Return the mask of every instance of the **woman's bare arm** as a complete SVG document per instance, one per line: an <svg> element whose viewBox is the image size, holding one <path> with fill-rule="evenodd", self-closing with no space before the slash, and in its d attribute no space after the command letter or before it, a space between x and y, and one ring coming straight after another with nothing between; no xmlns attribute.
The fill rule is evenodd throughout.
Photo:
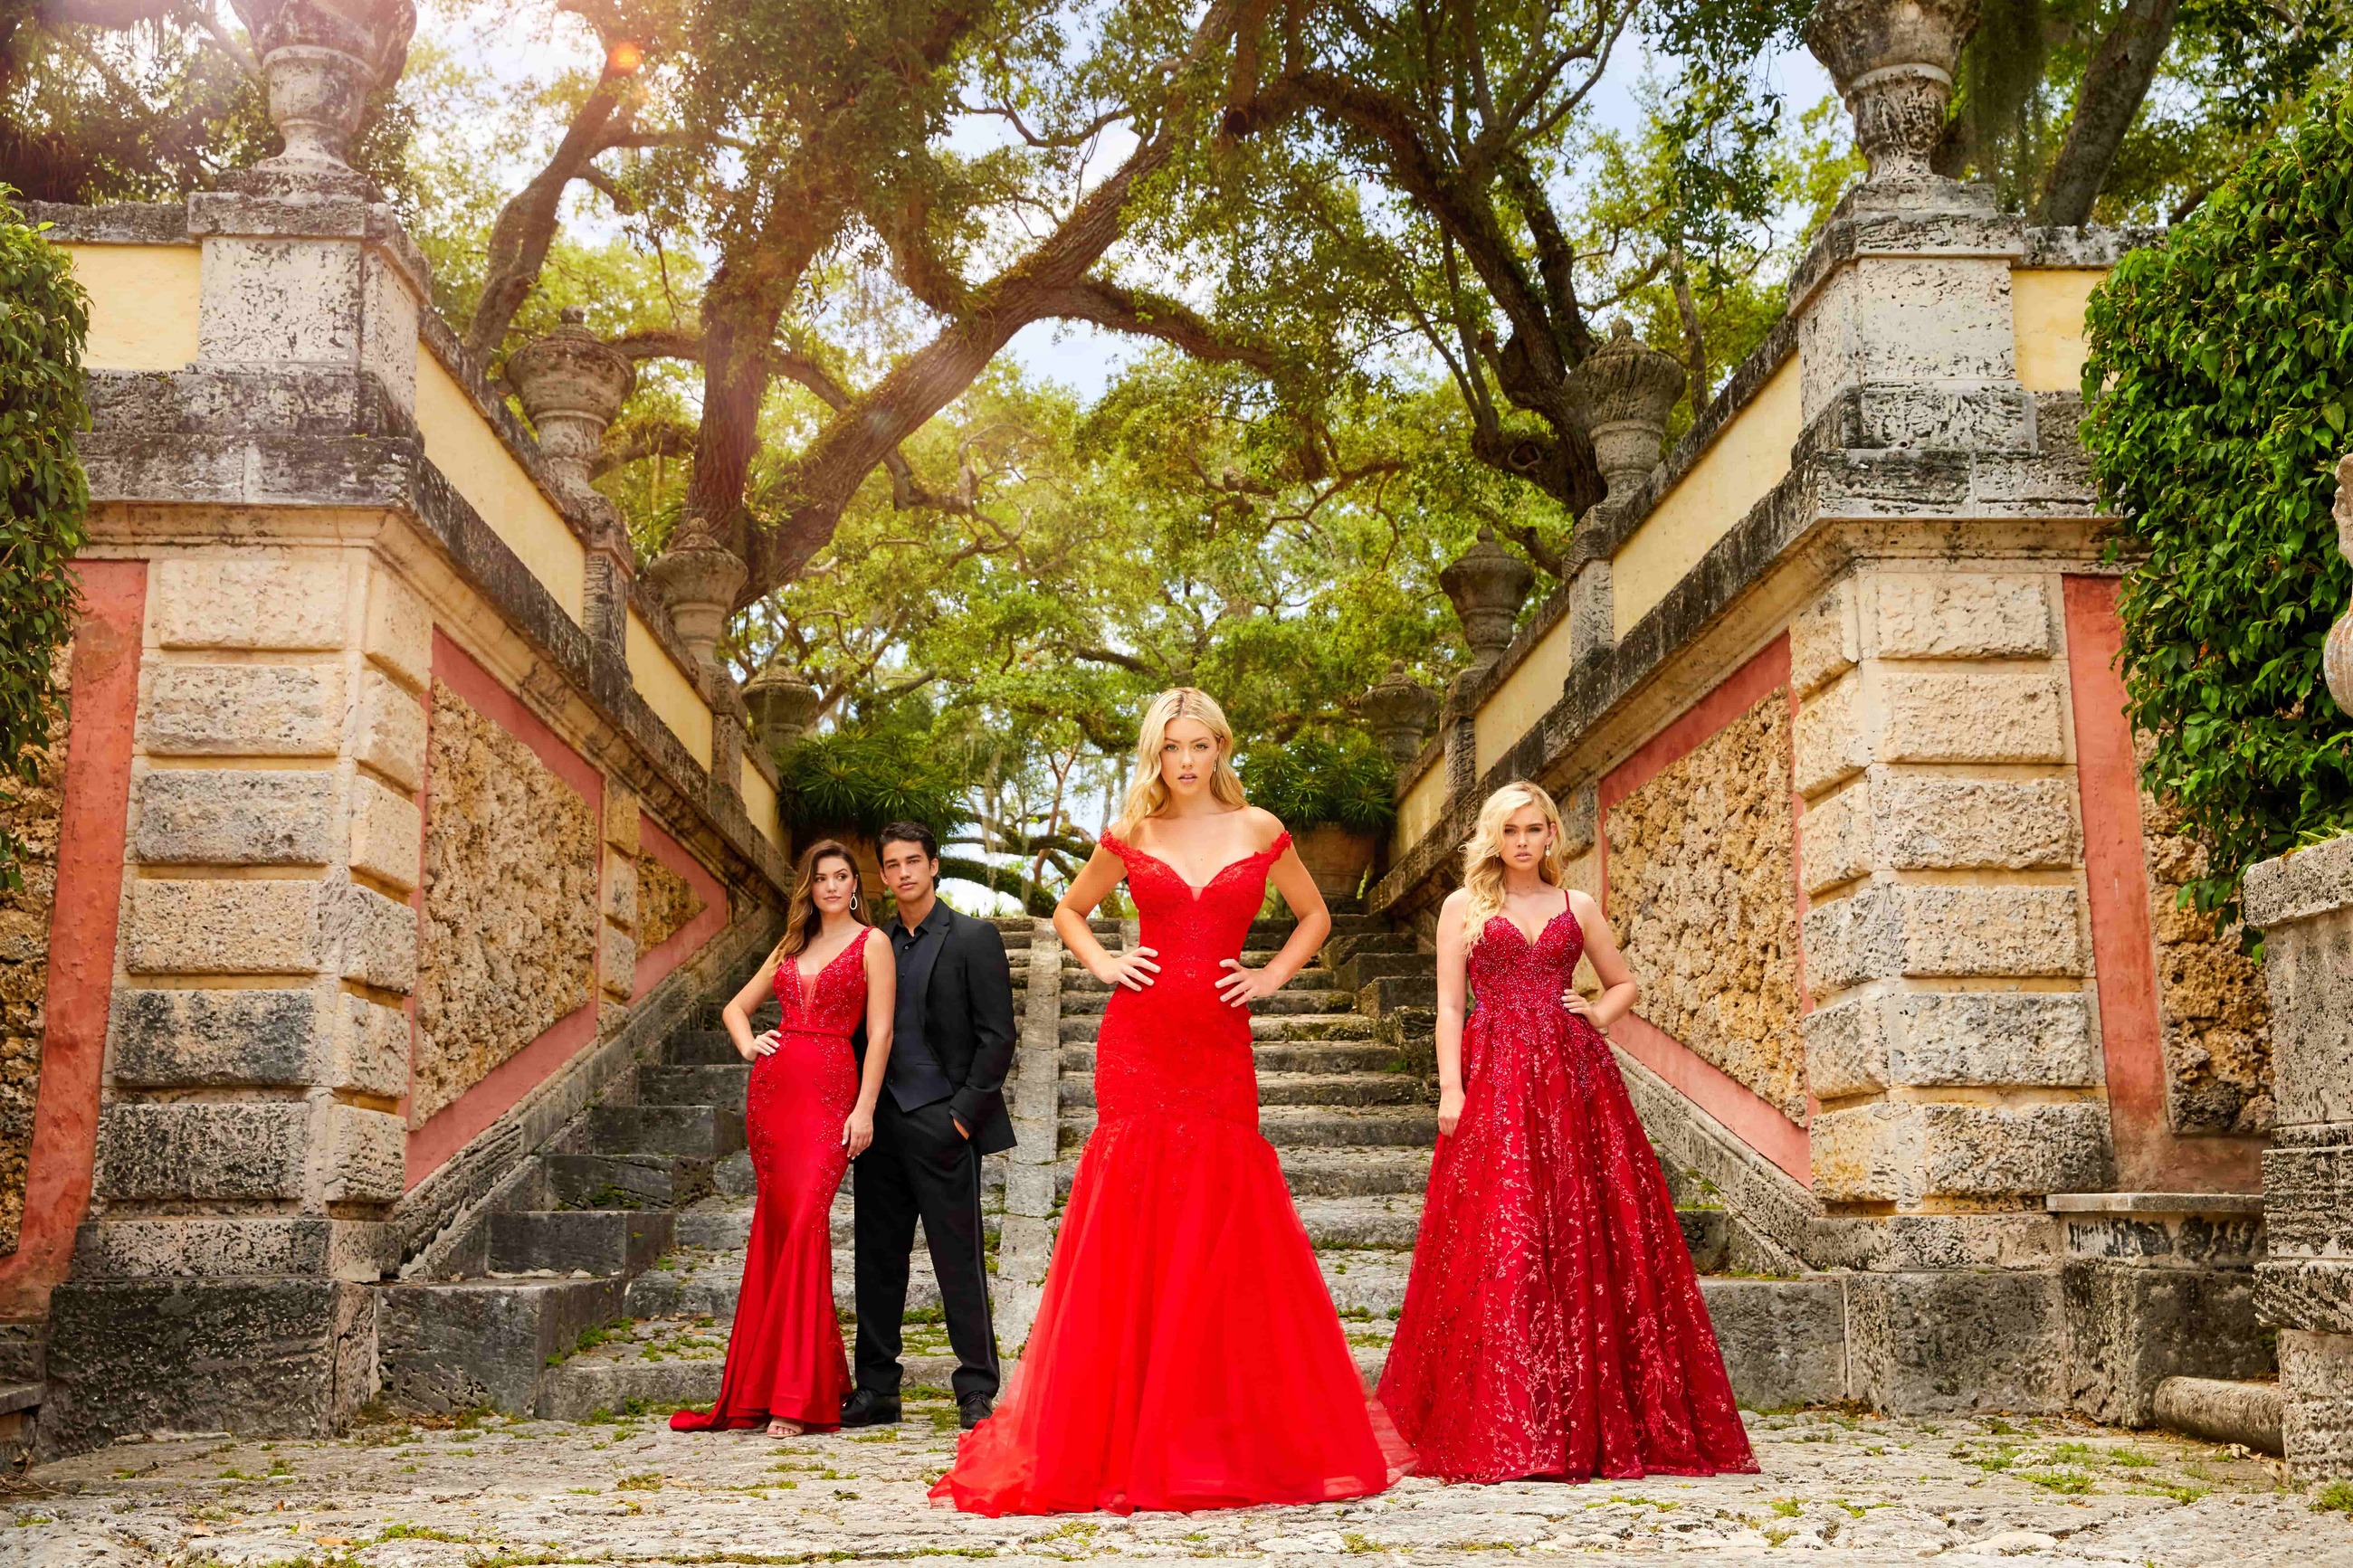
<svg viewBox="0 0 2353 1568"><path fill-rule="evenodd" d="M761 966L723 1010L723 1024L739 1054L747 1061L774 1053L777 1043L777 1031L771 1030L754 1037L748 1018L765 996L773 992L777 965L775 962Z"/></svg>
<svg viewBox="0 0 2353 1568"><path fill-rule="evenodd" d="M1440 1135L1451 1135L1457 1128L1466 1097L1461 1067L1461 1043L1467 1010L1467 946L1463 931L1463 910L1470 894L1459 889L1444 900L1440 910L1436 941L1437 997L1435 1041L1440 1095L1438 1121Z"/></svg>
<svg viewBox="0 0 2353 1568"><path fill-rule="evenodd" d="M1639 998L1639 987L1619 947L1612 930L1596 900L1581 890L1567 890L1569 908L1585 933L1585 952L1604 988L1599 994L1588 1000L1571 989L1564 994L1564 1005L1604 1031L1632 1010Z"/></svg>
<svg viewBox="0 0 2353 1568"><path fill-rule="evenodd" d="M1218 981L1220 997L1236 1007L1277 992L1320 952L1333 926L1324 898L1294 847L1287 847L1271 869L1269 878L1296 918L1296 928L1277 955L1260 970L1248 969L1237 958L1221 961L1228 973Z"/></svg>
<svg viewBox="0 0 2353 1568"><path fill-rule="evenodd" d="M1125 864L1114 851L1099 845L1054 909L1052 923L1064 946L1092 976L1106 984L1138 991L1149 986L1157 972L1155 949L1143 947L1114 956L1097 940L1089 926L1089 918L1125 875Z"/></svg>

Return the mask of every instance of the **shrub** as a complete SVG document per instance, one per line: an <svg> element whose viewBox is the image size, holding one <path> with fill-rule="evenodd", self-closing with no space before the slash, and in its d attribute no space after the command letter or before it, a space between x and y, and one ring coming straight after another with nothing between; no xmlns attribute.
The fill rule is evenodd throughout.
<svg viewBox="0 0 2353 1568"><path fill-rule="evenodd" d="M72 446L74 434L85 426L80 355L88 327L88 301L72 278L67 256L21 218L0 185L0 887L21 888L21 845L5 816L25 787L36 785L61 706L60 686L52 679L53 663L70 636L79 592L68 564L82 542L87 483Z"/></svg>
<svg viewBox="0 0 2353 1568"><path fill-rule="evenodd" d="M2343 91L2316 97L2293 132L2259 151L2158 247L2128 255L2092 300L2083 387L2090 415L2083 426L2102 500L2121 521L2122 549L2144 552L2122 584L2123 664L2130 716L2152 747L2143 776L2207 851L2206 875L2189 889L2200 909L2229 910L2244 868L2316 837L2353 829L2353 724L2324 689L2322 641L2353 589L2330 517L2336 458L2353 445L2353 235L2343 216L2353 198L2353 101Z"/></svg>
<svg viewBox="0 0 2353 1568"><path fill-rule="evenodd" d="M1359 831L1385 832L1394 820L1396 773L1388 759L1359 737L1339 742L1317 735L1302 735L1284 746L1256 746L1240 763L1250 803L1270 811L1295 830L1331 823Z"/></svg>
<svg viewBox="0 0 2353 1568"><path fill-rule="evenodd" d="M803 738L780 762L779 806L785 821L795 827L848 826L870 837L894 820L922 821L942 836L971 816L962 799L965 780L917 737L846 730Z"/></svg>

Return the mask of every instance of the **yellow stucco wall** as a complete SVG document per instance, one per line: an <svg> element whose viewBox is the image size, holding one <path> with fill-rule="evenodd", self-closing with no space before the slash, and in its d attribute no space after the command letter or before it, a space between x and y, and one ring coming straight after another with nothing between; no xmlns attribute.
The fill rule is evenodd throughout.
<svg viewBox="0 0 2353 1568"><path fill-rule="evenodd" d="M773 843L782 847L781 829L777 816L777 795L755 765L747 755L742 762L741 794L749 817L754 826Z"/></svg>
<svg viewBox="0 0 2353 1568"><path fill-rule="evenodd" d="M1445 806L1445 767L1442 759L1425 771L1398 804L1391 840L1393 854L1400 856L1418 843L1438 820Z"/></svg>
<svg viewBox="0 0 2353 1568"><path fill-rule="evenodd" d="M1799 357L1792 353L1743 410L1734 417L1700 458L1613 555L1611 572L1615 635L1620 641L1788 471L1790 450L1802 429Z"/></svg>
<svg viewBox="0 0 2353 1568"><path fill-rule="evenodd" d="M481 516L573 620L581 620L585 592L586 552L577 537L465 393L434 356L428 345L419 344L416 414L427 458Z"/></svg>
<svg viewBox="0 0 2353 1568"><path fill-rule="evenodd" d="M75 278L90 298L90 331L82 359L86 368L142 371L176 370L196 359L202 252L196 246L66 245Z"/></svg>
<svg viewBox="0 0 2353 1568"><path fill-rule="evenodd" d="M2077 391L2086 352L2084 317L2090 294L2107 275L2103 268L2013 269L2011 282L2016 368L2021 384L2031 392Z"/></svg>
<svg viewBox="0 0 2353 1568"><path fill-rule="evenodd" d="M656 714L706 769L711 765L712 752L712 716L693 683L670 658L634 610L628 614L624 649L634 687Z"/></svg>
<svg viewBox="0 0 2353 1568"><path fill-rule="evenodd" d="M1477 768L1481 776L1560 699L1572 663L1568 616L1561 616L1545 637L1489 695L1473 715Z"/></svg>

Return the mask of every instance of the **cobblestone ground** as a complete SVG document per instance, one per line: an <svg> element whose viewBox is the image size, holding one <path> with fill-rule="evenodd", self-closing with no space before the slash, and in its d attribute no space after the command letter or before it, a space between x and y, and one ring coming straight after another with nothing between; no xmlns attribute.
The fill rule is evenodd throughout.
<svg viewBox="0 0 2353 1568"><path fill-rule="evenodd" d="M1447 1488L1410 1478L1382 1497L1343 1505L1198 1514L980 1520L928 1506L923 1491L949 1460L954 1416L944 1400L925 1399L898 1429L774 1442L758 1434L672 1435L659 1415L571 1425L488 1417L436 1427L378 1424L341 1441L268 1443L199 1437L125 1444L35 1470L0 1501L0 1565L301 1564L406 1568L521 1568L526 1564L791 1564L963 1556L1016 1563L1127 1558L1369 1558L1436 1564L1474 1563L1536 1552L1620 1563L1672 1554L1689 1565L1823 1552L1849 1563L2077 1561L2141 1564L2353 1564L2353 1516L2283 1488L2271 1462L2168 1437L2042 1420L1895 1421L1818 1411L1750 1417L1764 1473L1699 1480Z"/></svg>

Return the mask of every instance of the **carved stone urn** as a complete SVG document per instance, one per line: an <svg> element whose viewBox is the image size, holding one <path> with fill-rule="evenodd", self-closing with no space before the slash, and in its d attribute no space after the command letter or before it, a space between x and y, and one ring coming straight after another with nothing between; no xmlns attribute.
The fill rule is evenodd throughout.
<svg viewBox="0 0 2353 1568"><path fill-rule="evenodd" d="M1608 485L1608 502L1620 504L1659 462L1668 417L1685 384L1684 373L1675 359L1636 340L1630 323L1621 319L1615 322L1609 341L1583 363L1573 374L1572 384L1587 407L1597 461Z"/></svg>
<svg viewBox="0 0 2353 1568"><path fill-rule="evenodd" d="M680 524L668 547L647 566L645 574L661 595L678 636L696 659L707 667L712 663L716 644L748 574L744 563L719 542L701 518L690 513Z"/></svg>
<svg viewBox="0 0 2353 1568"><path fill-rule="evenodd" d="M1807 46L1827 68L1855 121L1857 143L1868 158L1868 183L1931 178L1930 158L1942 135L1958 56L1978 18L1978 0L1819 0L1802 29Z"/></svg>
<svg viewBox="0 0 2353 1568"><path fill-rule="evenodd" d="M1397 768L1403 770L1419 754L1431 721L1442 701L1441 696L1411 678L1403 659L1393 660L1386 678L1368 691L1362 704L1376 742Z"/></svg>
<svg viewBox="0 0 2353 1568"><path fill-rule="evenodd" d="M289 181L374 194L371 184L349 167L350 150L370 93L399 77L417 17L412 0L233 0L235 11L247 26L261 68L269 116L284 142L283 153L257 165L244 184L267 185Z"/></svg>
<svg viewBox="0 0 2353 1568"><path fill-rule="evenodd" d="M521 346L506 360L505 371L537 435L542 453L561 478L586 490L606 431L635 388L634 363L586 329L583 310L566 306L556 329Z"/></svg>
<svg viewBox="0 0 2353 1568"><path fill-rule="evenodd" d="M2341 710L2353 716L2353 609L2335 620L2327 639L2324 651L2324 672L2327 688ZM2337 470L2339 485L2333 509L2340 553L2353 563L2353 454L2340 458Z"/></svg>
<svg viewBox="0 0 2353 1568"><path fill-rule="evenodd" d="M1534 583L1535 572L1526 563L1501 548L1492 529L1482 527L1473 546L1440 574L1440 584L1454 607L1472 653L1472 670L1482 670L1493 663L1511 644L1516 620Z"/></svg>
<svg viewBox="0 0 2353 1568"><path fill-rule="evenodd" d="M751 679L743 689L743 700L756 728L757 738L773 756L790 750L808 731L823 701L818 690L797 672L779 661L771 661Z"/></svg>

